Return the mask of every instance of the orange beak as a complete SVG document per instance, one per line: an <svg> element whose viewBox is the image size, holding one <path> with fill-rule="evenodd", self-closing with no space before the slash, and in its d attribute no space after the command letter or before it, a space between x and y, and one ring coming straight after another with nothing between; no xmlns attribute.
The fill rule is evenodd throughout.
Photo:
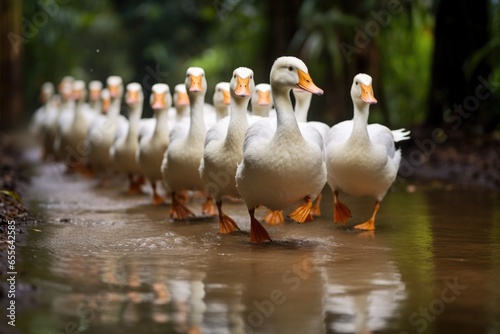
<svg viewBox="0 0 500 334"><path fill-rule="evenodd" d="M108 87L111 98L117 98L119 94L119 86L117 85L111 85Z"/></svg>
<svg viewBox="0 0 500 334"><path fill-rule="evenodd" d="M129 91L127 92L126 103L129 104L134 104L139 102L139 92L137 91Z"/></svg>
<svg viewBox="0 0 500 334"><path fill-rule="evenodd" d="M269 91L258 91L258 102L257 100L258 105L269 105L271 104L270 93Z"/></svg>
<svg viewBox="0 0 500 334"><path fill-rule="evenodd" d="M192 92L201 92L202 90L202 75L197 76L191 75L190 76L190 84L189 91Z"/></svg>
<svg viewBox="0 0 500 334"><path fill-rule="evenodd" d="M235 90L235 94L241 97L246 97L251 95L249 87L250 77L244 78L237 76L237 85Z"/></svg>
<svg viewBox="0 0 500 334"><path fill-rule="evenodd" d="M106 98L102 100L102 113L107 113L108 109L109 110L111 103L110 99L108 98Z"/></svg>
<svg viewBox="0 0 500 334"><path fill-rule="evenodd" d="M162 109L165 107L164 98L164 94L160 93L153 93L153 102L151 106L154 110Z"/></svg>
<svg viewBox="0 0 500 334"><path fill-rule="evenodd" d="M376 104L377 102L373 94L373 89L371 84L367 86L360 83L361 89L362 90L361 94L361 98L365 103L372 104Z"/></svg>
<svg viewBox="0 0 500 334"><path fill-rule="evenodd" d="M78 89L74 89L76 90L73 90L72 95L75 100L80 100L82 97L82 92L83 94L82 90Z"/></svg>
<svg viewBox="0 0 500 334"><path fill-rule="evenodd" d="M91 89L89 93L90 100L95 101L99 100L101 92L99 89Z"/></svg>
<svg viewBox="0 0 500 334"><path fill-rule="evenodd" d="M188 105L189 105L189 99L187 93L183 92L177 92L177 105L181 106Z"/></svg>
<svg viewBox="0 0 500 334"><path fill-rule="evenodd" d="M230 104L230 92L226 90L222 90L223 100L223 104L228 105Z"/></svg>
<svg viewBox="0 0 500 334"><path fill-rule="evenodd" d="M298 69L299 80L298 87L309 92L313 94L319 95L323 95L323 90L316 86L313 82L309 74L305 72Z"/></svg>

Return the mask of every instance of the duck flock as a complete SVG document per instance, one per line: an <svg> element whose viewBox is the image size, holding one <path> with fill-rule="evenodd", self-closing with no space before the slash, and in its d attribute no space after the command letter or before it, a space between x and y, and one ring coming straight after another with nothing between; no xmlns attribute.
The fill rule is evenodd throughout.
<svg viewBox="0 0 500 334"><path fill-rule="evenodd" d="M314 84L303 61L295 57L283 56L275 61L270 72L270 84L255 84L253 71L245 66L235 69L229 82L216 84L212 105L205 102L207 83L204 70L199 67L187 68L185 83L176 85L172 92L166 83L157 83L152 87L149 101L154 113L153 118L141 118L144 98L143 87L137 82L127 84L125 90L121 76L108 76L105 89L100 81L88 82L88 103L86 83L66 76L59 84L56 95L53 83L45 83L40 90L44 103L33 115L31 129L42 145L44 158L65 163L68 169L97 177L103 185L115 174L127 175L129 181L128 194L138 194L147 181L151 189L153 205L165 203L157 187L164 187L170 199L170 219L185 219L197 216L188 207L190 190L199 191L206 199L201 207L202 216L219 216L219 233L228 234L240 229L235 221L222 210L223 199L227 196L243 199L248 209L250 224L250 242L255 243L269 242L271 238L254 214L256 207L263 206L270 209L264 220L268 224L284 223L282 210L289 208L293 210L288 217L300 223L311 220L320 213L321 192L327 182L333 192L334 222L345 224L351 216L349 208L339 200L339 190L355 196L370 196L376 200L371 218L354 228L365 230L375 230L375 218L381 202L397 176L401 155L394 142L409 139L409 130L391 130L380 124L368 124L369 106L377 102L373 94L372 79L367 73L354 76L351 92L354 108L353 119L330 126L320 122L306 121L312 94L322 95L324 91ZM128 119L120 114L123 97L127 105ZM290 91L295 95L296 104L292 105Z"/></svg>

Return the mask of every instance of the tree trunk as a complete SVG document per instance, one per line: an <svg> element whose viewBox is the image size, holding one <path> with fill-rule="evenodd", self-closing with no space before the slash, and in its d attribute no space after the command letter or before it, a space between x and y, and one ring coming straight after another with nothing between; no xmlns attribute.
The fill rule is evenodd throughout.
<svg viewBox="0 0 500 334"><path fill-rule="evenodd" d="M2 0L0 3L0 33L1 37L0 48L0 71L1 75L0 86L0 130L17 128L21 123L22 109L22 92L21 88L22 78L22 68L21 64L22 44L21 39L23 39L21 31L22 1L14 0Z"/></svg>

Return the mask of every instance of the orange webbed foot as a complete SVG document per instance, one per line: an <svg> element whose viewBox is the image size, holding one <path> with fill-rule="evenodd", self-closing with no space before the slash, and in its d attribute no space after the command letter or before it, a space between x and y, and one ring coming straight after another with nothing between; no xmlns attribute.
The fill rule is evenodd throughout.
<svg viewBox="0 0 500 334"><path fill-rule="evenodd" d="M342 203L338 200L338 191L334 191L333 195L334 197L334 222L336 223L340 223L344 224L352 217L351 212L347 206Z"/></svg>
<svg viewBox="0 0 500 334"><path fill-rule="evenodd" d="M195 214L179 201L176 196L175 193L172 193L172 206L170 212L170 218L175 219L186 219L190 217L195 217Z"/></svg>
<svg viewBox="0 0 500 334"><path fill-rule="evenodd" d="M296 221L300 223L304 223L304 222L313 220L311 213L312 203L311 199L308 197L305 198L305 203L302 205L296 208L293 212L289 214L289 217Z"/></svg>
<svg viewBox="0 0 500 334"><path fill-rule="evenodd" d="M205 203L203 203L202 208L202 214L208 216L216 216L217 214L215 207L213 202L214 202L212 197L208 197Z"/></svg>
<svg viewBox="0 0 500 334"><path fill-rule="evenodd" d="M378 200L375 204L371 218L365 222L354 226L355 229L366 230L371 231L375 230L375 218L380 206L380 204Z"/></svg>
<svg viewBox="0 0 500 334"><path fill-rule="evenodd" d="M235 231L239 231L240 230L235 221L230 217L224 213L220 213L219 216L219 233L224 234L229 234Z"/></svg>
<svg viewBox="0 0 500 334"><path fill-rule="evenodd" d="M153 205L155 205L156 206L164 203L164 198L161 196L157 194L154 194L153 197Z"/></svg>
<svg viewBox="0 0 500 334"><path fill-rule="evenodd" d="M222 201L218 200L216 203L219 213L219 233L224 234L228 234L235 231L239 231L240 230L236 223L232 218L225 214L222 210Z"/></svg>
<svg viewBox="0 0 500 334"><path fill-rule="evenodd" d="M284 223L284 219L283 214L281 210L277 210L275 211L269 210L267 214L264 219L265 222L270 225L275 225L282 224Z"/></svg>
<svg viewBox="0 0 500 334"><path fill-rule="evenodd" d="M262 243L268 241L272 241L272 240L269 235L265 229L255 217L254 214L255 209L250 209L249 212L251 221L250 232L250 242L253 243Z"/></svg>
<svg viewBox="0 0 500 334"><path fill-rule="evenodd" d="M311 210L311 215L314 216L321 216L320 202L321 202L322 195L320 192L313 203Z"/></svg>

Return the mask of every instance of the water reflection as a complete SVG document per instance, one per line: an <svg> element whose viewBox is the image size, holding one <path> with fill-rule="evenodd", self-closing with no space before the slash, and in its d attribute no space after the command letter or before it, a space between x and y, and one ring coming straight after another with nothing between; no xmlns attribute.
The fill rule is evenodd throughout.
<svg viewBox="0 0 500 334"><path fill-rule="evenodd" d="M20 325L23 333L175 333L443 333L451 329L455 332L498 332L500 261L500 209L494 196L476 193L469 204L464 204L462 192L426 191L407 192L402 187L387 196L378 215L378 231L360 232L335 226L332 222L331 193L324 191L323 218L307 224L286 224L269 228L276 241L271 245L250 245L246 233L224 236L218 235L217 221L167 222L168 206L153 207L147 196L128 197L121 193L121 183L105 188L95 188L92 183L77 176L60 177L42 169L39 178L33 181L33 206L43 210L50 221L37 227L43 232L29 233L29 247L23 248L27 277L39 286L39 309L21 316ZM353 223L364 220L371 210L372 201L345 196L345 200L355 215ZM243 203L227 203L227 211L248 232L247 214ZM455 278L466 287L451 303L442 299L446 283ZM427 310L433 318L428 320L422 310ZM432 314L443 303L443 310Z"/></svg>

